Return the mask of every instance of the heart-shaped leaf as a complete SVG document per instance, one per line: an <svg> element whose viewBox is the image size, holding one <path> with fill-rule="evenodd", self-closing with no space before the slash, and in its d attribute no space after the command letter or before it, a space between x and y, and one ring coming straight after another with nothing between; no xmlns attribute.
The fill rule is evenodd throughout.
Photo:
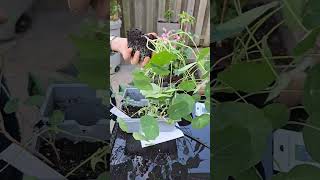
<svg viewBox="0 0 320 180"><path fill-rule="evenodd" d="M178 88L182 89L183 90L188 92L191 91L195 90L196 86L195 82L191 80L186 80L188 81L183 81L179 84Z"/></svg>
<svg viewBox="0 0 320 180"><path fill-rule="evenodd" d="M159 127L158 122L154 117L147 115L143 115L140 120L142 132L143 132L145 137L149 140L153 140L157 137L159 136Z"/></svg>
<svg viewBox="0 0 320 180"><path fill-rule="evenodd" d="M254 92L262 90L268 87L276 78L268 64L265 62L255 63L257 62L242 62L240 63L234 64L229 67L222 72L218 74L218 80L230 86L236 90L237 90L250 93L250 92Z"/></svg>
<svg viewBox="0 0 320 180"><path fill-rule="evenodd" d="M117 120L117 121L119 124L120 129L125 132L128 132L128 127L126 123L123 119L118 117Z"/></svg>
<svg viewBox="0 0 320 180"><path fill-rule="evenodd" d="M13 98L11 99L6 103L4 107L4 111L6 114L10 114L16 112L18 109L19 103L19 99L17 98Z"/></svg>
<svg viewBox="0 0 320 180"><path fill-rule="evenodd" d="M192 124L191 122L193 128L198 129L203 128L209 124L210 122L210 115L208 114L202 114L202 115L197 117L192 120Z"/></svg>
<svg viewBox="0 0 320 180"><path fill-rule="evenodd" d="M151 90L153 89L151 83L149 82L151 82L150 78L146 76L143 72L144 71L134 71L133 74L133 82L135 87L141 90Z"/></svg>
<svg viewBox="0 0 320 180"><path fill-rule="evenodd" d="M266 117L271 121L272 125L272 126L274 130L283 127L288 122L290 114L289 109L284 105L279 103L275 103L273 104L267 105L267 106L263 108L263 109L265 116Z"/></svg>

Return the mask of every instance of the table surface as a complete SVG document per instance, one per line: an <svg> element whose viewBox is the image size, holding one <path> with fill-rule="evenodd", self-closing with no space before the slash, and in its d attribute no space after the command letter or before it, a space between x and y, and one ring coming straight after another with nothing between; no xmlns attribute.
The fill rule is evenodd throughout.
<svg viewBox="0 0 320 180"><path fill-rule="evenodd" d="M110 162L111 179L117 179L121 180L132 179L138 180L147 179L195 179L199 180L204 179L210 179L210 126L197 130L191 128L191 125L180 127L183 132L193 138L186 136L173 140L145 148L142 148L140 142L133 139L132 134L127 134L120 129L118 124L116 124L113 131L111 141L113 145ZM197 138L200 142L193 139Z"/></svg>

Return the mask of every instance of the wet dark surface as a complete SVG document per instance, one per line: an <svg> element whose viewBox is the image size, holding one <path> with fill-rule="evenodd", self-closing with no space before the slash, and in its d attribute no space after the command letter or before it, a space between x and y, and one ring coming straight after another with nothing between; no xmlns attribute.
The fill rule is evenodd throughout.
<svg viewBox="0 0 320 180"><path fill-rule="evenodd" d="M142 180L147 179L162 179L166 180L193 179L197 180L206 179L210 179L210 136L209 138L210 130L210 125L204 128L199 130L192 129L190 125L188 126L181 127L181 129L186 135L190 135L194 138L187 137L187 136L145 148L142 148L140 142L133 139L132 134L128 134L122 131L116 123L113 132L112 142L114 146L113 146L111 158L111 179L125 180L128 179ZM202 143L196 142L193 138L199 139Z"/></svg>

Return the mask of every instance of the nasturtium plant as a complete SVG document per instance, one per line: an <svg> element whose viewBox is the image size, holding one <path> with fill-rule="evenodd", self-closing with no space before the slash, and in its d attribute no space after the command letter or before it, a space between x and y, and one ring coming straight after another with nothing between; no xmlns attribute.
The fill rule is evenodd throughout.
<svg viewBox="0 0 320 180"><path fill-rule="evenodd" d="M272 133L282 128L291 129L293 124L303 127L302 132L305 148L311 159L317 163L320 162L319 144L316 140L320 138L319 110L320 94L320 67L318 61L320 26L319 16L320 12L320 0L286 0L257 3L253 1L228 1L219 0L213 2L214 16L214 25L211 29L212 41L216 58L211 68L217 74L211 82L213 85L209 92L214 95L209 101L205 101L206 108L213 107L214 118L213 122L212 135L214 147L212 157L215 165L213 169L214 179L227 179L231 177L235 179L263 179L254 167L262 160L262 155L266 152L266 148L273 148L269 145L272 138ZM299 165L294 167L287 173L281 172L273 176L271 180L308 179L316 179L320 176L318 167L310 165ZM291 46L272 41L283 36L280 32L284 26L290 35L284 38L293 36L296 42L290 40ZM305 118L296 120L296 112ZM276 49L286 48L288 49L280 52ZM295 82L298 76L300 82ZM280 19L274 18L279 15Z"/></svg>
<svg viewBox="0 0 320 180"><path fill-rule="evenodd" d="M149 62L142 68L133 72L133 86L140 90L141 94L148 100L148 105L142 108L137 112L140 116L141 131L133 134L134 138L140 140L152 140L159 136L159 129L158 120L166 120L169 125L179 121L184 120L191 122L193 128L202 128L206 126L210 123L210 111L209 108L205 114L196 118L192 115L196 101L206 102L206 107L209 107L210 96L207 87L206 94L202 99L199 94L200 89L204 89L210 78L209 74L210 66L210 62L209 58L210 48L203 48L199 50L194 41L192 35L183 28L186 24L193 24L194 18L185 12L180 15L181 29L177 31L168 30L157 38L152 40L147 38L147 47L152 44L154 48L148 48L154 52ZM194 47L187 46L189 41L196 46ZM196 59L191 60L192 56Z"/></svg>

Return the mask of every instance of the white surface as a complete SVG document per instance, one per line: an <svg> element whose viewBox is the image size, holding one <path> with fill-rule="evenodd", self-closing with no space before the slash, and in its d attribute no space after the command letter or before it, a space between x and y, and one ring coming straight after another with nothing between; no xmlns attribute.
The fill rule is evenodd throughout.
<svg viewBox="0 0 320 180"><path fill-rule="evenodd" d="M304 164L308 164L316 166L320 168L320 164L315 162L309 161L301 161L297 159L296 158L296 153L298 153L298 155L303 156L303 157L308 156L306 150L305 152L297 151L296 145L297 146L304 147L304 145L303 136L301 132L289 131L291 130L278 129L280 130L275 131L273 135L274 146L273 149L274 153L273 154L275 160L273 165L275 170L282 172L288 172L294 167L298 165ZM283 146L283 151L280 150L280 146Z"/></svg>
<svg viewBox="0 0 320 180"><path fill-rule="evenodd" d="M174 130L172 131L163 132L159 132L159 136L154 140L150 141L141 141L141 144L142 148L158 144L165 142L182 137L184 136L183 132L175 127L174 126ZM118 108L114 107L109 111L113 114L120 118L129 118L125 113L121 112Z"/></svg>
<svg viewBox="0 0 320 180"><path fill-rule="evenodd" d="M158 137L154 140L150 141L141 141L141 144L142 148L165 142L182 137L184 136L183 132L180 130L176 128L175 129L175 130L168 132L160 132Z"/></svg>

